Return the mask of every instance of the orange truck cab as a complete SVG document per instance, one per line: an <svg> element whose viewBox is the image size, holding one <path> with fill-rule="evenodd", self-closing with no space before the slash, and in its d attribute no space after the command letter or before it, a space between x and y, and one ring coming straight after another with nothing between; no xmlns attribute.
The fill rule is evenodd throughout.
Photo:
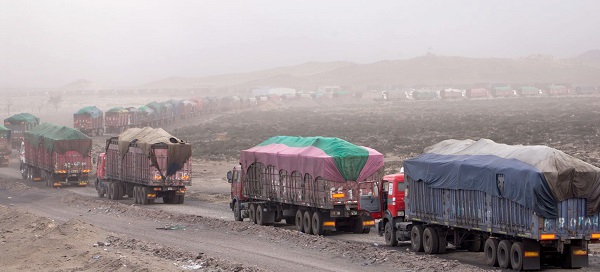
<svg viewBox="0 0 600 272"><path fill-rule="evenodd" d="M385 238L386 245L392 246L396 246L399 241L409 241L411 236L399 231L397 224L405 221L405 200L404 202L405 193L404 172L399 173L387 175L382 178L380 189L382 212L375 213L371 213L371 216L376 219L380 219L378 223L378 233Z"/></svg>

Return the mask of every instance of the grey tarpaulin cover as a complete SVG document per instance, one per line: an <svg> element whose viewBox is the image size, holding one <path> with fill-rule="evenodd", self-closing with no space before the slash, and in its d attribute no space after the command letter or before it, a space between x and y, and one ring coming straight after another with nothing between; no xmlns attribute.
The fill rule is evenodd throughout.
<svg viewBox="0 0 600 272"><path fill-rule="evenodd" d="M422 180L430 186L436 188L477 190L509 199L534 210L538 214L547 218L554 218L558 216L557 206L558 202L571 198L582 198L587 199L587 211L590 215L598 212L600 207L600 168L568 155L561 151L545 146L528 146L499 144L487 139L475 140L446 140L426 148L423 154L404 162L405 174L415 180Z"/></svg>
<svg viewBox="0 0 600 272"><path fill-rule="evenodd" d="M144 154L150 157L153 163L157 165L155 156L152 149L152 145L157 144L166 144L168 147L167 155L168 157L167 161L168 165L165 177L175 174L191 156L191 145L173 136L161 128L156 129L149 127L144 128L131 128L123 132L116 137L119 148L119 155L120 153L123 157L127 152L131 143L135 141L138 147L142 149ZM162 172L166 169L158 169Z"/></svg>

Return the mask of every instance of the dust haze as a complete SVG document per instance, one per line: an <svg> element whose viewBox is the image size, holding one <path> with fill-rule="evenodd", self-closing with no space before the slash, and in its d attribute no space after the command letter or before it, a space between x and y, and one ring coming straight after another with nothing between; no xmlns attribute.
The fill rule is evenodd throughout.
<svg viewBox="0 0 600 272"><path fill-rule="evenodd" d="M378 73L369 71L368 64L411 59L428 54L474 58L499 69L503 66L487 58L520 58L532 55L542 55L558 59L570 59L600 47L600 36L597 31L600 7L595 1L505 1L490 3L475 1L379 1L375 4L358 1L305 1L301 3L274 1L220 1L216 2L180 1L16 1L4 0L0 12L0 51L3 57L0 63L0 89L44 89L55 90L81 79L94 83L83 88L144 88L166 78L193 78L194 83L171 82L165 87L215 86L212 80L202 80L205 76L249 72L316 62L329 66L334 62L346 62L352 66L358 65L366 68L359 82L352 82L339 75L329 76L330 82L317 83L328 85L355 85L359 88L379 84L432 84L437 75L422 71L420 82L371 82L367 79ZM300 77L301 83L280 79L281 83L264 76L244 78L244 85L311 85L312 78ZM464 78L461 83L477 83L482 78ZM298 77L294 73L283 70L272 74Z"/></svg>

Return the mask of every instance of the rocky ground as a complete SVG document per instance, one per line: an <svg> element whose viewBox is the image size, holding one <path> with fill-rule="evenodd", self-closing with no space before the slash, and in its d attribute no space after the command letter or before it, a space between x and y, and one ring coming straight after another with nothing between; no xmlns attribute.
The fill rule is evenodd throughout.
<svg viewBox="0 0 600 272"><path fill-rule="evenodd" d="M597 97L569 97L565 98L494 99L470 101L419 101L375 103L371 101L353 101L344 104L316 102L280 105L271 104L249 111L208 116L169 125L165 128L180 138L193 142L193 186L189 188L185 205L165 205L137 206L131 200L115 201L96 198L93 188L49 189L38 183L26 183L19 179L14 155L9 168L0 169L0 248L5 249L0 257L0 265L7 271L174 271L188 270L209 271L376 271L391 269L403 271L477 271L491 269L481 265L481 254L449 250L450 254L431 256L407 252L407 244L394 248L382 246L383 239L374 234L366 235L343 234L320 237L299 233L286 226L266 227L253 225L248 222L234 222L228 209L229 187L224 179L226 171L237 163L236 158L241 149L249 148L274 135L326 136L339 137L360 145L371 146L386 155L386 172L396 172L404 159L420 153L424 147L445 139L486 138L509 144L542 144L557 148L596 166L600 165L600 148L598 144L600 101ZM592 246L591 267L582 271L600 270L599 247ZM49 120L64 120L73 113L60 112L47 115ZM95 153L101 152L106 137L94 137Z"/></svg>

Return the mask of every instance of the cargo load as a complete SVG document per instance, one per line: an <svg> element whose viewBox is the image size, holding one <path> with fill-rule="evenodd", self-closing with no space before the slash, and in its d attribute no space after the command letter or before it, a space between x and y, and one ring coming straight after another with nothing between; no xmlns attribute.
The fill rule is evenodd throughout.
<svg viewBox="0 0 600 272"><path fill-rule="evenodd" d="M359 233L368 232L375 222L367 211L369 204L373 203L375 188L383 175L383 155L371 148L358 146L337 138L275 136L252 148L241 151L240 164L228 173L228 179L232 184L232 200L231 204L236 220L247 218L259 224L268 224L284 219L289 223L295 223L298 230L321 235L324 231L349 230Z"/></svg>
<svg viewBox="0 0 600 272"><path fill-rule="evenodd" d="M4 120L4 126L11 130L12 137L11 144L12 148L16 148L20 146L23 140L23 136L24 132L28 131L40 124L40 119L37 117L29 113L20 113L12 116Z"/></svg>
<svg viewBox="0 0 600 272"><path fill-rule="evenodd" d="M26 178L32 181L45 181L48 186L57 187L65 185L70 185L87 186L90 171L92 166L91 159L92 140L87 136L78 130L71 128L48 123L44 123L25 133L23 145L21 149L23 159L21 163L21 172L24 179Z"/></svg>
<svg viewBox="0 0 600 272"><path fill-rule="evenodd" d="M430 254L445 253L447 242L472 251L485 251L485 261L488 265L517 270L539 269L543 260L558 260L557 265L571 268L588 266L588 244L600 242L599 210L600 202L600 168L573 157L561 151L545 146L528 146L499 144L487 139L474 140L446 140L425 149L422 155L403 161L407 187L405 200L406 206L406 221L397 223L400 227L397 234L409 238L413 251L424 251Z"/></svg>
<svg viewBox="0 0 600 272"><path fill-rule="evenodd" d="M74 128L79 130L85 134L89 136L103 135L104 131L104 116L101 110L94 106L88 106L81 109L74 113Z"/></svg>
<svg viewBox="0 0 600 272"><path fill-rule="evenodd" d="M191 185L191 164L190 160L192 152L190 144L172 135L160 128L156 129L149 127L143 128L131 128L118 135L107 140L106 151L98 156L96 187L99 196L104 197L105 193L109 198L117 200L127 196L134 199L136 204L146 204L153 203L155 199L162 198L164 203L183 204L186 187Z"/></svg>

